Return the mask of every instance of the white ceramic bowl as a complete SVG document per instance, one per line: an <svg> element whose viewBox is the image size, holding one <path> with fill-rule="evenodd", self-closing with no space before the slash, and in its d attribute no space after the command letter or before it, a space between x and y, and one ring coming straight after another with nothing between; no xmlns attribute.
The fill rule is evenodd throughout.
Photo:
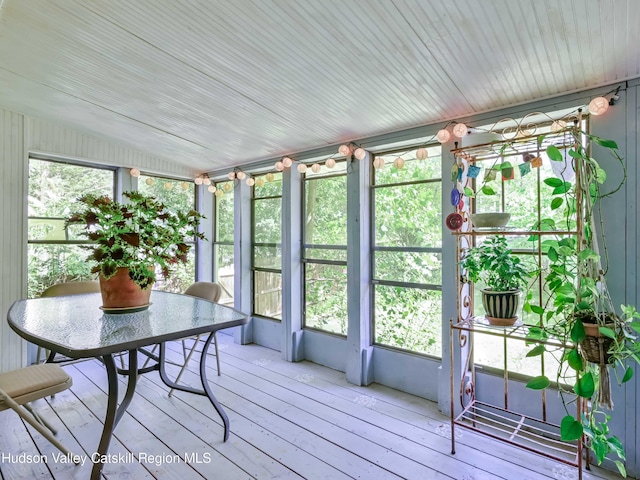
<svg viewBox="0 0 640 480"><path fill-rule="evenodd" d="M506 226L510 219L511 213L494 212L489 213L480 213L472 214L472 222L475 227L480 228L502 227Z"/></svg>

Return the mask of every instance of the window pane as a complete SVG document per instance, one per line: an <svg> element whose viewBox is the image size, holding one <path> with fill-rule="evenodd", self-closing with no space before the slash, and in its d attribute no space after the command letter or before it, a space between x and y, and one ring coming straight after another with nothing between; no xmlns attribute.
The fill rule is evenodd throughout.
<svg viewBox="0 0 640 480"><path fill-rule="evenodd" d="M421 289L374 285L375 303L375 342L381 344L437 356L441 356L441 292Z"/></svg>
<svg viewBox="0 0 640 480"><path fill-rule="evenodd" d="M221 197L215 196L215 203L216 235L215 241L220 242L234 242L234 196L232 191L229 193L224 193ZM225 191L227 185L232 186L232 182L225 182L220 184L216 184L216 188Z"/></svg>
<svg viewBox="0 0 640 480"><path fill-rule="evenodd" d="M187 212L195 208L195 186L193 182L150 176L140 175L137 189L143 194L153 196L166 205L171 211L178 211Z"/></svg>
<svg viewBox="0 0 640 480"><path fill-rule="evenodd" d="M375 251L375 263L374 278L380 280L398 281L414 283L441 285L442 281L442 254L433 252L405 252Z"/></svg>
<svg viewBox="0 0 640 480"><path fill-rule="evenodd" d="M254 186L254 198L259 198L277 196L282 196L282 173L271 173L265 175L265 182L261 186L257 185ZM268 179L272 178L272 180Z"/></svg>
<svg viewBox="0 0 640 480"><path fill-rule="evenodd" d="M383 168L374 170L375 185L381 185L406 182L411 182L424 179L441 177L441 147L436 146L427 148L428 156L425 160L418 160L416 157L416 150L404 152L400 152L396 154L386 154L376 155L376 160L382 159L384 166ZM401 165L396 161L401 156L403 164L401 168L396 168Z"/></svg>
<svg viewBox="0 0 640 480"><path fill-rule="evenodd" d="M76 208L77 198L85 194L106 195L113 197L114 179L114 170L96 168L29 158L28 241L54 241L79 240L87 241L86 237L78 234L84 229L75 224L65 231L64 219ZM64 245L30 244L28 255L28 296L38 296L43 290L56 283L91 279L96 277L90 273L95 262L87 262L90 253L78 245Z"/></svg>
<svg viewBox="0 0 640 480"><path fill-rule="evenodd" d="M374 190L375 214L375 246L407 246L440 247L442 242L441 215L441 182L378 188Z"/></svg>
<svg viewBox="0 0 640 480"><path fill-rule="evenodd" d="M30 158L29 163L29 188L28 211L28 217L65 218L72 210L77 198L85 194L106 195L113 196L114 174L113 170L94 168Z"/></svg>
<svg viewBox="0 0 640 480"><path fill-rule="evenodd" d="M305 326L343 335L347 335L347 266L313 264L305 264Z"/></svg>
<svg viewBox="0 0 640 480"><path fill-rule="evenodd" d="M216 282L220 284L222 288L222 294L219 301L223 304L233 306L234 292L234 245L221 245L219 244L214 246L215 251L216 265L217 270L215 273Z"/></svg>
<svg viewBox="0 0 640 480"><path fill-rule="evenodd" d="M281 243L281 198L277 198L259 199L254 200L254 243Z"/></svg>
<svg viewBox="0 0 640 480"><path fill-rule="evenodd" d="M164 278L160 270L156 268L156 282L153 286L153 289L172 292L181 293L185 291L195 280L195 253L194 249L191 249L188 254L188 260L186 264L179 264L174 270L168 280Z"/></svg>
<svg viewBox="0 0 640 480"><path fill-rule="evenodd" d="M95 275L91 273L92 263L86 260L90 253L79 245L60 245L30 244L28 250L28 298L38 297L46 288L58 283L95 279Z"/></svg>
<svg viewBox="0 0 640 480"><path fill-rule="evenodd" d="M333 245L347 245L347 198L346 175L310 180L305 181L305 244Z"/></svg>
<svg viewBox="0 0 640 480"><path fill-rule="evenodd" d="M257 268L281 269L282 261L282 255L281 248L279 247L255 246L254 251L253 266Z"/></svg>
<svg viewBox="0 0 640 480"><path fill-rule="evenodd" d="M255 314L282 320L282 292L281 273L254 271L254 314Z"/></svg>

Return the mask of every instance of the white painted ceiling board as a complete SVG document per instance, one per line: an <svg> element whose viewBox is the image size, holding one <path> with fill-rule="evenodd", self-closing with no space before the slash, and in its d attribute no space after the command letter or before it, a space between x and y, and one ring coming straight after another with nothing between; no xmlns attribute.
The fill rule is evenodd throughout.
<svg viewBox="0 0 640 480"><path fill-rule="evenodd" d="M640 2L635 0L459 0L455 2L436 0L5 0L0 3L0 107L58 122L181 164L189 174L225 168L351 140L447 120L640 76L639 32Z"/></svg>

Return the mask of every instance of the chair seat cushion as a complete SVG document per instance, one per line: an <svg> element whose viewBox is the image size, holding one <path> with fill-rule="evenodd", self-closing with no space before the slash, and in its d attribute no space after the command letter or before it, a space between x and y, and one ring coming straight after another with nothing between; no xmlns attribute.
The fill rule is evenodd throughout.
<svg viewBox="0 0 640 480"><path fill-rule="evenodd" d="M35 365L3 373L0 373L0 389L4 390L17 404L21 405L65 390L71 387L72 383L71 377L59 366L54 364L43 364L39 365ZM8 408L0 399L0 410L4 410Z"/></svg>

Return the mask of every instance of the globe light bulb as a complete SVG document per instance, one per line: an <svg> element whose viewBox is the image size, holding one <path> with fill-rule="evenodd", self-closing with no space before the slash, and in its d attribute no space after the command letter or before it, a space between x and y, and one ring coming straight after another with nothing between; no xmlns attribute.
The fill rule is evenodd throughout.
<svg viewBox="0 0 640 480"><path fill-rule="evenodd" d="M420 160L423 160L427 158L428 157L428 153L426 148L419 148L416 152L416 158Z"/></svg>
<svg viewBox="0 0 640 480"><path fill-rule="evenodd" d="M307 165L302 163L301 163L297 165L297 168L298 172L303 173L305 173L307 170Z"/></svg>
<svg viewBox="0 0 640 480"><path fill-rule="evenodd" d="M169 182L165 182L167 183L164 183L164 189L169 190L171 190L173 187L173 183Z"/></svg>
<svg viewBox="0 0 640 480"><path fill-rule="evenodd" d="M275 177L273 173L269 172L271 173L267 173L267 175L265 177L267 182L271 182L274 181Z"/></svg>
<svg viewBox="0 0 640 480"><path fill-rule="evenodd" d="M146 184L150 186L151 186L155 183L153 178L147 178L145 181Z"/></svg>
<svg viewBox="0 0 640 480"><path fill-rule="evenodd" d="M342 146L341 144L338 150L338 153L341 155L347 156L348 155L351 153L351 149L349 145L343 144Z"/></svg>
<svg viewBox="0 0 640 480"><path fill-rule="evenodd" d="M197 185L202 185L203 181L202 177L197 177L194 179L194 183Z"/></svg>
<svg viewBox="0 0 640 480"><path fill-rule="evenodd" d="M319 173L321 169L321 165L317 163L314 163L311 167L312 172L315 173Z"/></svg>
<svg viewBox="0 0 640 480"><path fill-rule="evenodd" d="M373 163L374 168L379 170L384 168L385 164L385 161L383 157L376 157Z"/></svg>
<svg viewBox="0 0 640 480"><path fill-rule="evenodd" d="M141 173L139 169L135 168L132 168L130 171L130 175L133 177L139 177Z"/></svg>
<svg viewBox="0 0 640 480"><path fill-rule="evenodd" d="M228 192L232 190L232 185L228 183L227 183L223 185L223 190L226 192Z"/></svg>
<svg viewBox="0 0 640 480"><path fill-rule="evenodd" d="M446 143L450 138L450 133L447 129L442 129L437 132L436 136L437 140L441 143Z"/></svg>
<svg viewBox="0 0 640 480"><path fill-rule="evenodd" d="M265 180L262 178L258 178L257 180L256 178L255 185L257 187L263 187L265 183Z"/></svg>
<svg viewBox="0 0 640 480"><path fill-rule="evenodd" d="M209 185L207 189L209 192L214 193L216 190L215 186L213 185Z"/></svg>
<svg viewBox="0 0 640 480"><path fill-rule="evenodd" d="M274 166L275 170L279 171L280 172L284 170L284 165L282 161L277 161Z"/></svg>
<svg viewBox="0 0 640 480"><path fill-rule="evenodd" d="M397 157L394 161L394 167L398 169L403 169L405 165L405 160L401 157Z"/></svg>
<svg viewBox="0 0 640 480"><path fill-rule="evenodd" d="M332 158L330 158L325 161L325 166L330 169L334 168L336 164L336 161Z"/></svg>
<svg viewBox="0 0 640 480"><path fill-rule="evenodd" d="M229 172L228 175L227 174L229 180L234 180L236 176L235 172L231 171L233 172Z"/></svg>
<svg viewBox="0 0 640 480"><path fill-rule="evenodd" d="M467 135L468 131L466 125L462 123L457 123L453 128L453 133L456 137L461 138Z"/></svg>
<svg viewBox="0 0 640 480"><path fill-rule="evenodd" d="M293 162L293 160L289 157L284 157L282 160L283 166L286 168L288 168L292 166Z"/></svg>
<svg viewBox="0 0 640 480"><path fill-rule="evenodd" d="M245 179L246 175L244 172L240 171L239 170L236 174L236 178L239 180L241 180Z"/></svg>
<svg viewBox="0 0 640 480"><path fill-rule="evenodd" d="M217 189L216 191L215 189L214 195L219 198L223 196L224 194L225 193L221 190Z"/></svg>
<svg viewBox="0 0 640 480"><path fill-rule="evenodd" d="M362 148L357 148L354 153L355 158L359 160L363 160L365 158L366 154L366 150Z"/></svg>
<svg viewBox="0 0 640 480"><path fill-rule="evenodd" d="M248 177L246 180L246 184L251 187L255 185L255 181L252 177Z"/></svg>
<svg viewBox="0 0 640 480"><path fill-rule="evenodd" d="M181 183L181 187L184 191L185 190L189 189L191 183L184 181Z"/></svg>
<svg viewBox="0 0 640 480"><path fill-rule="evenodd" d="M208 176L203 178L203 184L206 185L210 185L211 183L211 181L209 177Z"/></svg>
<svg viewBox="0 0 640 480"><path fill-rule="evenodd" d="M588 106L589 112L593 115L599 115L604 114L608 110L609 106L609 102L606 98L602 97L596 97L590 101Z"/></svg>

